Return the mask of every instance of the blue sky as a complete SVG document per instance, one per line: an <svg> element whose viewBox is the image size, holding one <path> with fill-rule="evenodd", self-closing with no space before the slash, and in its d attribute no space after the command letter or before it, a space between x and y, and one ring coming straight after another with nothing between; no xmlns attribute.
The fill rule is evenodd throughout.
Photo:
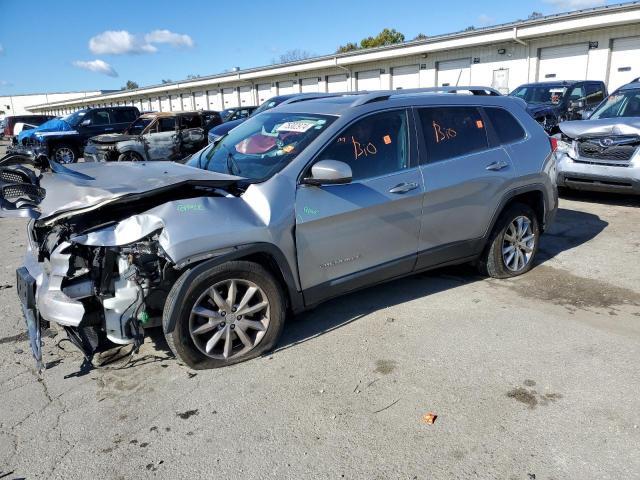
<svg viewBox="0 0 640 480"><path fill-rule="evenodd" d="M220 1L132 0L86 1L58 0L40 3L17 0L0 0L0 95L26 93L119 88L128 80L136 81L141 86L160 83L161 79L182 80L189 74L204 75L222 72L235 66L245 68L268 64L287 50L300 49L316 54L332 53L338 45L375 34L386 27L398 29L409 39L420 33L434 35L461 30L471 25L483 26L526 18L533 10L548 14L606 4L605 0L540 0L524 2L420 0L336 0Z"/></svg>

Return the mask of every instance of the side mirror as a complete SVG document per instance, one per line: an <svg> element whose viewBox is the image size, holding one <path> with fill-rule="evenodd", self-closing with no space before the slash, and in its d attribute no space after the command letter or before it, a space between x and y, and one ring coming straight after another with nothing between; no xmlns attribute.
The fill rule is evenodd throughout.
<svg viewBox="0 0 640 480"><path fill-rule="evenodd" d="M304 179L304 184L317 185L324 185L347 184L352 181L352 171L350 166L343 162L335 160L321 160L312 166L311 171L311 176Z"/></svg>
<svg viewBox="0 0 640 480"><path fill-rule="evenodd" d="M87 126L91 125L91 119L86 119L82 121L80 125L83 126Z"/></svg>
<svg viewBox="0 0 640 480"><path fill-rule="evenodd" d="M585 102L581 100L575 100L577 101L572 101L570 102L570 106L572 109L579 110L584 108L585 104Z"/></svg>

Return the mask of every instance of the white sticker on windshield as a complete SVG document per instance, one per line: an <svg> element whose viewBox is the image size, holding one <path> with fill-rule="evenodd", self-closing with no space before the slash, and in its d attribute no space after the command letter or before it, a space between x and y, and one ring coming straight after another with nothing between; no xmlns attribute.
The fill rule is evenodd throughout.
<svg viewBox="0 0 640 480"><path fill-rule="evenodd" d="M286 122L277 127L277 132L294 132L303 133L307 131L316 125L316 121L302 120L298 121Z"/></svg>

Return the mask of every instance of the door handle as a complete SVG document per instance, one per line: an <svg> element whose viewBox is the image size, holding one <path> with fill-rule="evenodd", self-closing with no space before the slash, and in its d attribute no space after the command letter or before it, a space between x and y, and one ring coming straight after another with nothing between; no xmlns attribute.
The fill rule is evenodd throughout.
<svg viewBox="0 0 640 480"><path fill-rule="evenodd" d="M401 183L397 185L389 190L389 193L397 194L401 194L406 193L419 187L418 183L412 182L409 183L405 182L406 183Z"/></svg>
<svg viewBox="0 0 640 480"><path fill-rule="evenodd" d="M500 160L492 163L486 166L486 170L498 171L503 169L509 166L510 165L506 162L502 160Z"/></svg>

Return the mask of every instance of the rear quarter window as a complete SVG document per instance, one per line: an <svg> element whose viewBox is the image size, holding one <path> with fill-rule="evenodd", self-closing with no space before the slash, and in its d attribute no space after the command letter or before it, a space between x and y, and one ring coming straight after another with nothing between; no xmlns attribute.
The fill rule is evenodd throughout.
<svg viewBox="0 0 640 480"><path fill-rule="evenodd" d="M420 109L419 113L424 137L428 152L428 162L431 163L487 150L489 145L483 118L477 107L434 107Z"/></svg>
<svg viewBox="0 0 640 480"><path fill-rule="evenodd" d="M135 110L131 109L117 109L112 111L112 123L130 123L136 120L137 116L138 116Z"/></svg>
<svg viewBox="0 0 640 480"><path fill-rule="evenodd" d="M491 123L500 143L503 144L513 143L525 139L526 133L516 118L511 113L504 109L491 107L485 107L484 110Z"/></svg>

